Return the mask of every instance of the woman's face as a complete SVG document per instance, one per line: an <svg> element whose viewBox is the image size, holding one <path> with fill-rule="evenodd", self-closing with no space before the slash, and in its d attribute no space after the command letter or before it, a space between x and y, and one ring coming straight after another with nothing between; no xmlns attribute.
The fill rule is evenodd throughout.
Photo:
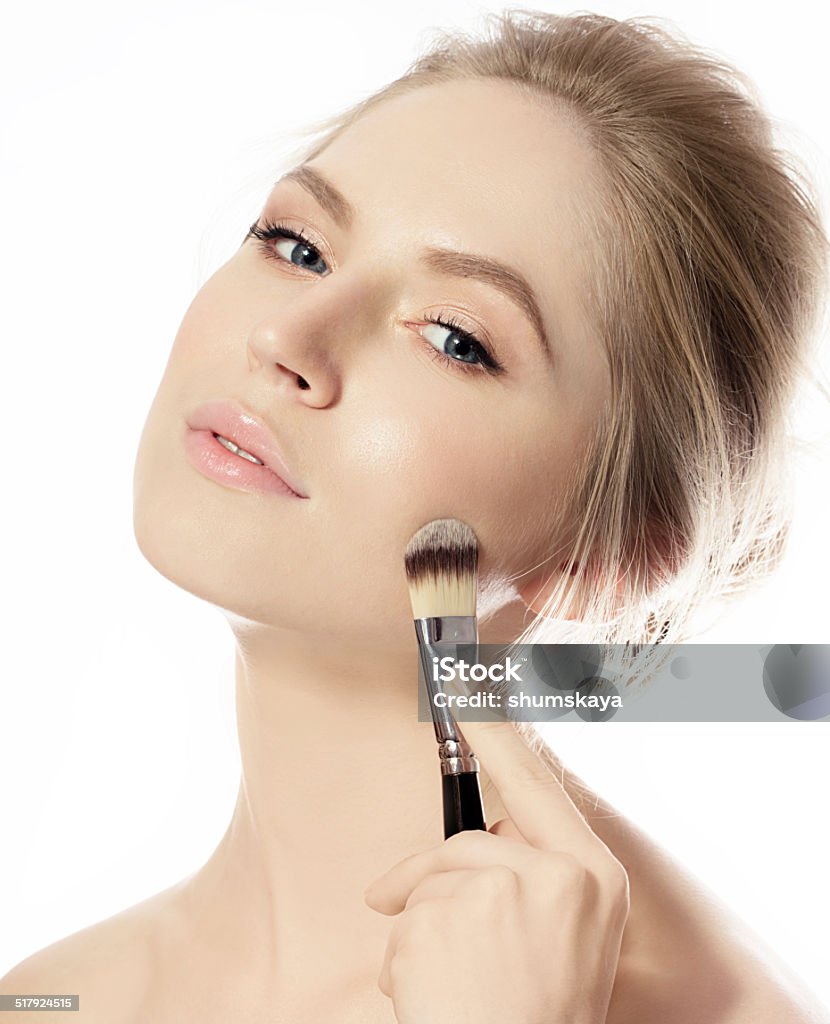
<svg viewBox="0 0 830 1024"><path fill-rule="evenodd" d="M458 517L470 525L479 537L481 581L490 583L533 566L553 550L563 530L544 516L551 494L566 481L609 390L603 349L580 306L587 287L588 215L595 202L591 151L569 123L501 81L441 83L380 103L308 164L320 178L284 178L271 190L257 223L274 222L306 236L313 248L284 235L268 240L250 237L202 287L185 314L141 438L135 472L135 532L141 550L157 569L177 584L238 616L263 624L365 637L367 628L382 643L411 644L411 614L403 566L404 548L415 530L436 517ZM306 499L244 488L205 476L187 456L193 410L214 400L231 400L267 425ZM329 191L320 195L321 177L348 202L352 216L336 216ZM518 293L519 275L536 296L538 323ZM512 285L498 286L494 262L513 268ZM439 253L425 260L426 249L484 256L491 264ZM475 335L481 347L455 330Z"/></svg>

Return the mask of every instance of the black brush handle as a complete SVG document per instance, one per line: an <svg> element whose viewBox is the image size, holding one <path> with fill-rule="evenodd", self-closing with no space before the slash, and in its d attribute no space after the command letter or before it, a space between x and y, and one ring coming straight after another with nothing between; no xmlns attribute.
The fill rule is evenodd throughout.
<svg viewBox="0 0 830 1024"><path fill-rule="evenodd" d="M478 829L486 831L486 827L479 781L479 774L476 770L454 774L442 774L443 809L444 817L444 835L445 839L461 831Z"/></svg>

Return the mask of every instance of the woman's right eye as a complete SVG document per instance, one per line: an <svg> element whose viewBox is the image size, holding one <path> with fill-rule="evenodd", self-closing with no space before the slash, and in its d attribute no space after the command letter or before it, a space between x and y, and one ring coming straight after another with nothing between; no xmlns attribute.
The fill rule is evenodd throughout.
<svg viewBox="0 0 830 1024"><path fill-rule="evenodd" d="M315 272L315 266L320 265L325 266L323 259L313 242L300 231L290 228L283 224L272 222L266 219L261 223L256 221L249 230L248 236L256 238L260 243L260 248L267 258L290 263L303 269L309 269ZM326 273L318 276L326 276L330 272L326 267ZM281 244L285 247L282 251L277 247ZM275 255L275 251L281 254Z"/></svg>

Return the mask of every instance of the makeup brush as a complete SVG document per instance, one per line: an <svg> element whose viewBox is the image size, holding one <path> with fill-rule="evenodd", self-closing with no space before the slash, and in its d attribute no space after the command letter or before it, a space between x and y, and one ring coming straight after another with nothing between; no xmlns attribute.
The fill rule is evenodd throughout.
<svg viewBox="0 0 830 1024"><path fill-rule="evenodd" d="M436 706L434 697L443 692L439 681L434 678L434 658L448 657L447 645L478 644L476 601L478 578L478 542L471 528L457 518L432 520L414 534L406 547L404 559L415 628L438 748L442 782L445 839L458 832L473 829L486 830L479 780L479 764L448 708Z"/></svg>

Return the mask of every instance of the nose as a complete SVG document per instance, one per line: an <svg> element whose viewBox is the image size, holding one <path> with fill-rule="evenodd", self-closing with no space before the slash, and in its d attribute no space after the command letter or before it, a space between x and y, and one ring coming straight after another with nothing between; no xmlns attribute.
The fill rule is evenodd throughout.
<svg viewBox="0 0 830 1024"><path fill-rule="evenodd" d="M282 391L286 398L290 397L315 406L326 406L336 400L337 390L336 376L324 354L310 342L308 333L295 325L294 319L287 320L275 315L256 324L250 331L247 345L248 365L252 372L262 372L267 376L272 391Z"/></svg>
<svg viewBox="0 0 830 1024"><path fill-rule="evenodd" d="M251 371L266 373L272 390L284 392L285 397L316 407L325 407L336 402L342 390L344 373L347 367L355 368L358 360L372 358L368 348L373 337L379 344L391 328L387 298L378 281L364 276L349 276L342 270L335 279L327 277L311 284L294 285L298 292L278 303L253 325L248 335L247 348L248 363Z"/></svg>

